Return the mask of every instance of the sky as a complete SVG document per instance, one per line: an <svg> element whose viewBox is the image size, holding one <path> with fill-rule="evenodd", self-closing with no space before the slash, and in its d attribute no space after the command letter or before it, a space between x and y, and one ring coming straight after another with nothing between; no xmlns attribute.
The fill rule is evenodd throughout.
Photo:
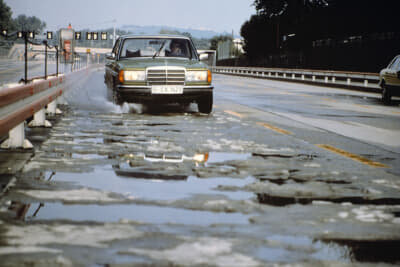
<svg viewBox="0 0 400 267"><path fill-rule="evenodd" d="M13 19L22 13L28 16L35 16L47 23L47 30L56 30L67 26L70 22L74 28L79 29L89 28L94 30L104 28L113 27L115 19L116 26L128 25L151 26L169 26L173 27L186 28L210 30L221 33L234 31L235 35L239 35L241 26L251 15L255 14L255 9L252 5L255 0L139 0L3 0L12 9Z"/></svg>

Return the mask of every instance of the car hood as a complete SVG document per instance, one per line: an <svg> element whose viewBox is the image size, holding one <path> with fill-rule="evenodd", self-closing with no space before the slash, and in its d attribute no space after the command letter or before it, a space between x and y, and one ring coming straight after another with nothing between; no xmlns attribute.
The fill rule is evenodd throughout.
<svg viewBox="0 0 400 267"><path fill-rule="evenodd" d="M207 65L201 62L194 60L192 60L181 58L130 58L128 59L123 59L117 62L121 68L144 68L160 66L173 66L184 67L188 69L193 68L197 68L208 69Z"/></svg>

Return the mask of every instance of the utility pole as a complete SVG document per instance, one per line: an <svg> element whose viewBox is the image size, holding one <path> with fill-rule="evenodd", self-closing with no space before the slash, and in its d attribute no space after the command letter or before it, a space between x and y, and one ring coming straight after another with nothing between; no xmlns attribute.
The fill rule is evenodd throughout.
<svg viewBox="0 0 400 267"><path fill-rule="evenodd" d="M116 19L114 19L113 22L113 47L114 47L116 40Z"/></svg>
<svg viewBox="0 0 400 267"><path fill-rule="evenodd" d="M23 32L24 37L25 49L25 55L24 53L25 59L25 72L24 83L27 84L28 82L28 34L27 32Z"/></svg>
<svg viewBox="0 0 400 267"><path fill-rule="evenodd" d="M47 53L48 43L46 40L42 42L45 44L45 80L47 80Z"/></svg>

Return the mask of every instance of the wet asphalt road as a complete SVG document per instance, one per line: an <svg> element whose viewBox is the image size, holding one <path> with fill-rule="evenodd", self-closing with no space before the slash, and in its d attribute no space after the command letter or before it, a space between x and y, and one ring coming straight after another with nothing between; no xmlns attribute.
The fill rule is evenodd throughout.
<svg viewBox="0 0 400 267"><path fill-rule="evenodd" d="M8 189L4 189L0 201L0 265L17 266L30 264L40 266L204 266L289 266L297 264L304 266L318 266L397 265L400 261L400 208L399 153L400 109L397 101L391 106L381 105L378 95L273 81L218 75L214 76L215 96L213 114L198 114L196 104L186 108L175 106L148 107L135 104L116 106L106 100L106 89L103 83L103 72L101 68L68 92L64 115L48 119L55 125L52 129L32 128L26 134L35 147L34 151L0 151L2 182L11 181Z"/></svg>

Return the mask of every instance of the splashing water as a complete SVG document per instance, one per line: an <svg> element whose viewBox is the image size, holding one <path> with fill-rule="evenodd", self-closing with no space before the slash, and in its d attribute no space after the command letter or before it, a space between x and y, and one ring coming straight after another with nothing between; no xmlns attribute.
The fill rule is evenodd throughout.
<svg viewBox="0 0 400 267"><path fill-rule="evenodd" d="M124 103L122 106L114 104L108 97L107 94L107 88L103 81L102 73L99 71L91 73L82 81L82 80L74 84L74 87L69 88L64 96L66 101L70 104L76 107L81 110L92 111L104 112L119 113L134 113L141 114L144 108L142 104L128 103Z"/></svg>
<svg viewBox="0 0 400 267"><path fill-rule="evenodd" d="M141 104L132 103L128 103L124 102L122 106L120 106L121 113L133 113L142 114L144 109L144 106Z"/></svg>

